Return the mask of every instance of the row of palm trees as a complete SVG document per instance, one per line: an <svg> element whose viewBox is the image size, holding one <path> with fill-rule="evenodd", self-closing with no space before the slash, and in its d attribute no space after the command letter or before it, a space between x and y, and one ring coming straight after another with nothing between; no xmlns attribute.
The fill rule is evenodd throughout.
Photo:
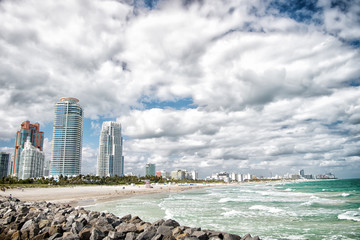
<svg viewBox="0 0 360 240"><path fill-rule="evenodd" d="M44 177L39 178L19 179L15 177L8 176L0 179L0 184L31 184L54 185L88 185L92 184L101 185L109 185L132 184L144 184L145 181L149 181L151 183L164 183L168 182L168 180L155 176L145 176L141 177L133 176L117 176L117 175L110 177L102 177L91 175L81 175L81 174L74 177L71 177L60 175L58 179L54 179L53 177L48 178ZM191 183L202 183L202 180L171 180L171 182L182 183L186 182Z"/></svg>

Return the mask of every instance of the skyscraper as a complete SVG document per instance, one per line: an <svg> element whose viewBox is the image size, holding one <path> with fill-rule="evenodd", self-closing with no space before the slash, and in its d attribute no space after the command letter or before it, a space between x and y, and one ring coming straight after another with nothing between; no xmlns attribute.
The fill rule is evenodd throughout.
<svg viewBox="0 0 360 240"><path fill-rule="evenodd" d="M5 177L9 176L8 175L8 169L9 165L10 155L9 153L1 152L0 153L0 178Z"/></svg>
<svg viewBox="0 0 360 240"><path fill-rule="evenodd" d="M147 163L146 166L146 176L155 176L156 174L155 168L155 164Z"/></svg>
<svg viewBox="0 0 360 240"><path fill-rule="evenodd" d="M60 102L57 102L55 106L55 119L53 125L53 139L52 154L50 166L50 175L56 176L61 175L65 176L74 175L79 175L81 171L82 140L83 128L83 108L78 104L79 100L71 97L65 97L60 99Z"/></svg>
<svg viewBox="0 0 360 240"><path fill-rule="evenodd" d="M99 151L97 169L97 175L101 177L110 176L116 176L114 175L122 176L124 175L123 168L124 170L124 165L122 153L123 146L121 134L121 124L114 122L103 122L100 136L99 145Z"/></svg>
<svg viewBox="0 0 360 240"><path fill-rule="evenodd" d="M44 159L45 157L43 151L33 146L30 141L30 137L28 137L21 154L20 163L20 168L18 176L18 178L23 179L33 178L40 177L44 176Z"/></svg>
<svg viewBox="0 0 360 240"><path fill-rule="evenodd" d="M30 141L32 145L42 151L43 147L44 133L40 131L40 125L39 123L31 124L30 121L26 121L21 124L21 129L17 132L16 139L15 152L13 162L11 166L11 174L14 176L18 177L20 169L20 165L21 153L24 148L24 145L28 137L30 137Z"/></svg>

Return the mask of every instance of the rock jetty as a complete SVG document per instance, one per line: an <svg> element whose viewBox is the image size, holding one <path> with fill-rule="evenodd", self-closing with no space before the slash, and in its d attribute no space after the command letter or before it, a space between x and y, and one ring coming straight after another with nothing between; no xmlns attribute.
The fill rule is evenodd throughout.
<svg viewBox="0 0 360 240"><path fill-rule="evenodd" d="M67 205L50 203L51 202L23 202L15 198L0 197L0 239L5 240L27 240L25 239L38 240L44 239L53 240L63 239L70 240L101 240L99 239L110 240L120 239L129 240L259 240L259 237L253 237L249 234L242 237L232 234L183 226L174 220L170 219L166 220L161 219L153 223L146 222L135 216L127 215L120 218L111 213L98 212L86 210L80 207L75 208Z"/></svg>

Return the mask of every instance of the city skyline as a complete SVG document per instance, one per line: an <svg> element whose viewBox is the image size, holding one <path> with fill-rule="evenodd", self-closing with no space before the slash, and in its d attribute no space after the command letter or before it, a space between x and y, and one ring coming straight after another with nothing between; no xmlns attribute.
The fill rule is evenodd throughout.
<svg viewBox="0 0 360 240"><path fill-rule="evenodd" d="M85 5L80 1L13 1L5 0L0 2L0 47L2 54L0 61L1 100L0 151L14 153L15 135L20 123L27 120L40 123L44 134L44 150L47 161L51 157L52 142L53 106L62 97L70 96L80 99L84 111L82 155L82 174L96 173L101 127L104 121L121 122L124 141L125 173L143 174L147 161L167 169L198 169L201 178L214 171L237 171L266 176L296 172L299 168L315 174L331 172L340 178L360 177L360 71L358 65L360 61L360 25L358 21L358 1L259 1L246 0L238 1L135 1L93 1Z"/></svg>

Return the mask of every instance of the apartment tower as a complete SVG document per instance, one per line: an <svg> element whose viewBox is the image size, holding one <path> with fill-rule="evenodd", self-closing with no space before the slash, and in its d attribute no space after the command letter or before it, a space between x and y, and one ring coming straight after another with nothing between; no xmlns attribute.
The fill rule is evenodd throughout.
<svg viewBox="0 0 360 240"><path fill-rule="evenodd" d="M10 158L10 154L9 153L1 152L0 153L0 178L5 177L9 176L8 175L8 168L10 163L9 162Z"/></svg>
<svg viewBox="0 0 360 240"><path fill-rule="evenodd" d="M67 176L79 175L81 171L82 140L83 130L83 110L79 103L78 99L70 97L65 97L60 99L60 101L55 104L55 117L53 125L53 139L52 154L50 166L50 176L58 176L60 175Z"/></svg>
<svg viewBox="0 0 360 240"><path fill-rule="evenodd" d="M156 176L156 168L155 164L149 163L146 164L145 175L148 176Z"/></svg>
<svg viewBox="0 0 360 240"><path fill-rule="evenodd" d="M119 176L124 176L124 162L122 154L123 146L122 138L121 133L121 123L110 122L103 122L99 142L99 151L97 169L97 175L101 177L112 176L118 175Z"/></svg>
<svg viewBox="0 0 360 240"><path fill-rule="evenodd" d="M24 179L41 177L44 176L44 162L45 156L43 152L39 149L33 146L30 140L30 137L28 137L21 154L20 163L20 168L18 176L19 179Z"/></svg>
<svg viewBox="0 0 360 240"><path fill-rule="evenodd" d="M43 147L44 133L40 131L40 125L39 123L31 124L30 121L26 121L21 124L21 129L17 132L16 139L15 152L12 164L11 165L11 175L18 177L19 175L21 163L20 164L21 158L21 154L24 148L25 143L29 136L31 144L36 148L38 148L41 152L43 149Z"/></svg>

